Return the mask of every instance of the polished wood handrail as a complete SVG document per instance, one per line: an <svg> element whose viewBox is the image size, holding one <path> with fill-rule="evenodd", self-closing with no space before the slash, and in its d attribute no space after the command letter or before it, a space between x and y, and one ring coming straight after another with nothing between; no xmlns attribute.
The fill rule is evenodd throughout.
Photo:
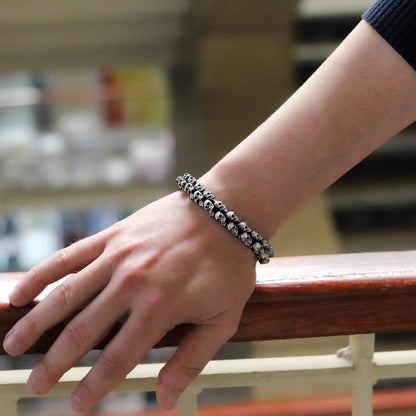
<svg viewBox="0 0 416 416"><path fill-rule="evenodd" d="M267 265L258 267L256 288L244 310L238 330L230 341L248 341L368 333L381 333L416 330L416 251L406 251L275 258ZM21 273L2 273L0 277L1 290L0 303L0 336L1 340L16 321L34 306L36 302L21 308L12 307L7 301L7 292L22 275ZM28 352L33 353L44 353L62 329L65 322L46 332L41 338ZM166 335L157 346L176 346L189 329L191 325L180 325ZM118 329L117 327L97 348L101 348Z"/></svg>

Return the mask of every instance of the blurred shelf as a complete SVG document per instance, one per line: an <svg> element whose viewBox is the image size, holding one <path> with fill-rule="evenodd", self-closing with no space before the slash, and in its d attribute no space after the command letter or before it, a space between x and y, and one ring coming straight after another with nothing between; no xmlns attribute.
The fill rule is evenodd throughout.
<svg viewBox="0 0 416 416"><path fill-rule="evenodd" d="M154 0L150 2L145 0L109 0L104 2L99 0L76 0L69 2L61 0L40 0L35 3L25 2L25 6L12 0L3 0L0 24L2 36L0 42L0 71L11 71L29 67L33 68L74 67L93 65L109 65L122 62L170 62L173 58L176 45L184 36L184 17L189 11L190 0Z"/></svg>
<svg viewBox="0 0 416 416"><path fill-rule="evenodd" d="M33 208L51 206L62 208L78 208L95 206L100 205L110 205L115 204L127 206L135 206L140 207L171 192L173 188L172 184L164 183L131 183L120 186L100 185L82 188L75 188L71 187L55 189L51 188L45 188L29 190L25 189L7 190L0 191L0 213L9 212L21 208Z"/></svg>
<svg viewBox="0 0 416 416"><path fill-rule="evenodd" d="M300 65L304 65L310 63L316 63L320 64L322 62L336 49L340 42L315 42L317 43L299 44L296 46L293 53L295 61Z"/></svg>
<svg viewBox="0 0 416 416"><path fill-rule="evenodd" d="M301 0L299 7L299 13L302 17L307 18L335 17L339 16L360 15L373 3L373 0L340 0L336 1L330 0Z"/></svg>
<svg viewBox="0 0 416 416"><path fill-rule="evenodd" d="M345 232L341 234L342 247L344 252L352 253L361 252L383 251L400 250L411 250L415 248L416 244L416 226L414 229L404 230L402 229L385 231L361 232Z"/></svg>
<svg viewBox="0 0 416 416"><path fill-rule="evenodd" d="M412 205L416 206L416 178L409 178L405 181L390 181L386 183L381 182L377 183L366 181L344 185L335 185L329 191L330 201L331 207L335 210L344 210L369 209L381 206L386 209L390 209L396 206L407 206Z"/></svg>

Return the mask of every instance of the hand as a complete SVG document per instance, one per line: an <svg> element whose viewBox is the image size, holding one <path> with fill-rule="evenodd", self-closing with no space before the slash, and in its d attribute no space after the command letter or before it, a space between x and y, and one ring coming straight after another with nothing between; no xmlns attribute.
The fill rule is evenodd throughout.
<svg viewBox="0 0 416 416"><path fill-rule="evenodd" d="M168 409L174 407L179 396L191 381L197 376L221 345L229 339L237 329L242 310L255 285L255 259L252 253L183 194L176 192L149 205L100 233L82 240L58 252L29 271L10 295L10 302L17 307L31 302L47 285L69 274L75 273L62 283L15 325L5 337L4 348L11 356L23 353L47 330L72 314L77 313L41 360L34 368L28 381L28 387L34 394L44 394L52 388L66 371L72 367L106 335L116 322L125 317L125 322L121 329L100 354L90 371L71 395L70 403L74 410L83 411L93 406L116 386L144 357L147 352L171 329L180 323L191 323L195 326L178 347L175 354L165 365L158 376L157 395L160 406Z"/></svg>

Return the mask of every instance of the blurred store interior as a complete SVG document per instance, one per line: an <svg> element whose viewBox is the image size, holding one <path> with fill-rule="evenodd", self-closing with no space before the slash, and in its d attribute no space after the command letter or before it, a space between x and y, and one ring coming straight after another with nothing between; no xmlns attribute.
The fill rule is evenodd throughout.
<svg viewBox="0 0 416 416"><path fill-rule="evenodd" d="M90 0L21 2L1 0L0 21L0 272L26 270L61 247L103 229L149 202L175 189L176 173L187 171L199 175L247 135L283 102L323 61L359 21L361 13L371 4L372 0L243 0ZM344 252L414 249L416 242L416 129L411 126L369 157L295 215L275 238L278 255L299 255ZM37 414L37 406L32 403L22 407L24 414ZM154 400L150 396L132 399L135 406ZM2 367L26 365L16 361L2 361ZM291 343L279 349L298 350ZM267 354L262 347L258 347L258 354Z"/></svg>

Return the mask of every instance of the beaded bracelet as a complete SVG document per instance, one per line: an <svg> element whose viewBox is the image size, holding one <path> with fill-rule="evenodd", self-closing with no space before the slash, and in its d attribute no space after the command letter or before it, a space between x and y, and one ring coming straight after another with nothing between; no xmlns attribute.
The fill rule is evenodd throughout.
<svg viewBox="0 0 416 416"><path fill-rule="evenodd" d="M189 196L191 200L198 204L202 208L213 218L228 230L235 237L239 239L254 252L256 259L262 264L268 263L273 255L273 250L269 242L258 233L250 228L246 222L240 220L238 216L233 211L229 211L223 202L216 200L215 195L211 192L204 189L191 174L186 173L181 176L178 176L176 180L179 189Z"/></svg>

